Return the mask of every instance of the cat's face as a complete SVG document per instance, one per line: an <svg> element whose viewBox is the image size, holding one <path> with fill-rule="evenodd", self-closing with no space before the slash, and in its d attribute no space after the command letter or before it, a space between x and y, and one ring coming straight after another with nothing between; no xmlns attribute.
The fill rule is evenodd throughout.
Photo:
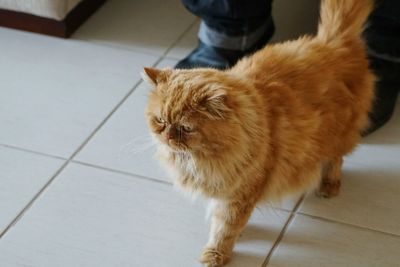
<svg viewBox="0 0 400 267"><path fill-rule="evenodd" d="M146 113L147 120L150 130L157 139L175 152L183 151L190 152L218 149L228 130L228 120L230 109L227 104L227 95L225 90L218 82L217 77L214 77L216 70L202 70L197 73L193 70L160 70L145 68L145 79L154 86L154 90L150 93Z"/></svg>

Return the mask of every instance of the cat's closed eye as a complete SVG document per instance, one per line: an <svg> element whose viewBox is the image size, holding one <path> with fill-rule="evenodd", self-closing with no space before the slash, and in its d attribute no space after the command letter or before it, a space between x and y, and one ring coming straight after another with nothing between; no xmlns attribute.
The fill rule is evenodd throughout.
<svg viewBox="0 0 400 267"><path fill-rule="evenodd" d="M162 117L158 116L153 116L152 122L153 128L154 131L159 134L166 128L167 123Z"/></svg>
<svg viewBox="0 0 400 267"><path fill-rule="evenodd" d="M181 128L184 132L189 133L193 132L194 130L195 129L191 126L187 125L181 125Z"/></svg>
<svg viewBox="0 0 400 267"><path fill-rule="evenodd" d="M154 119L157 123L162 124L166 124L166 121L160 116L155 116Z"/></svg>

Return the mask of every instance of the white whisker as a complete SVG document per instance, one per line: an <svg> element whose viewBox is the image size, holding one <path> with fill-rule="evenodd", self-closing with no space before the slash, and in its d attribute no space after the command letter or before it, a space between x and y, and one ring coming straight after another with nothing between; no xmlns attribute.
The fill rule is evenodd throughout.
<svg viewBox="0 0 400 267"><path fill-rule="evenodd" d="M196 162L193 157L190 157L191 162L192 166L192 170L191 170L194 176L197 177L197 174L198 170L196 164Z"/></svg>

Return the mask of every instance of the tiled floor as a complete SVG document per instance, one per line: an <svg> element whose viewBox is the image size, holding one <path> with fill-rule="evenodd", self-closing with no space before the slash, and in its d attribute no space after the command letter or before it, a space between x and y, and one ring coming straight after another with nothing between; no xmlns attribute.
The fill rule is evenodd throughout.
<svg viewBox="0 0 400 267"><path fill-rule="evenodd" d="M195 46L198 21L184 9L178 0L156 1L109 0L71 39L65 40L0 28L0 267L27 266L43 267L64 266L103 266L174 267L200 266L196 260L207 238L207 225L204 218L204 203L190 201L174 190L164 172L152 158L154 147L150 146L143 113L148 88L140 81L139 72L143 66L171 66ZM400 105L398 105L394 118L383 128L365 139L354 154L348 157L344 166L343 189L340 196L329 200L308 196L304 200L292 199L277 207L262 206L253 215L235 249L235 259L228 265L237 267L294 266L389 266L400 266ZM318 0L276 0L274 10L278 30L274 38L275 42L315 30Z"/></svg>

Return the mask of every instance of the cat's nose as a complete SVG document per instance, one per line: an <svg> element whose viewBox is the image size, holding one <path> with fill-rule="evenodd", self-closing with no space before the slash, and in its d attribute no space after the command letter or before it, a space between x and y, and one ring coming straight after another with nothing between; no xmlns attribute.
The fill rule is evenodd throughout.
<svg viewBox="0 0 400 267"><path fill-rule="evenodd" d="M178 134L178 130L177 128L172 126L172 127L169 128L166 135L167 140L176 139L176 138Z"/></svg>

